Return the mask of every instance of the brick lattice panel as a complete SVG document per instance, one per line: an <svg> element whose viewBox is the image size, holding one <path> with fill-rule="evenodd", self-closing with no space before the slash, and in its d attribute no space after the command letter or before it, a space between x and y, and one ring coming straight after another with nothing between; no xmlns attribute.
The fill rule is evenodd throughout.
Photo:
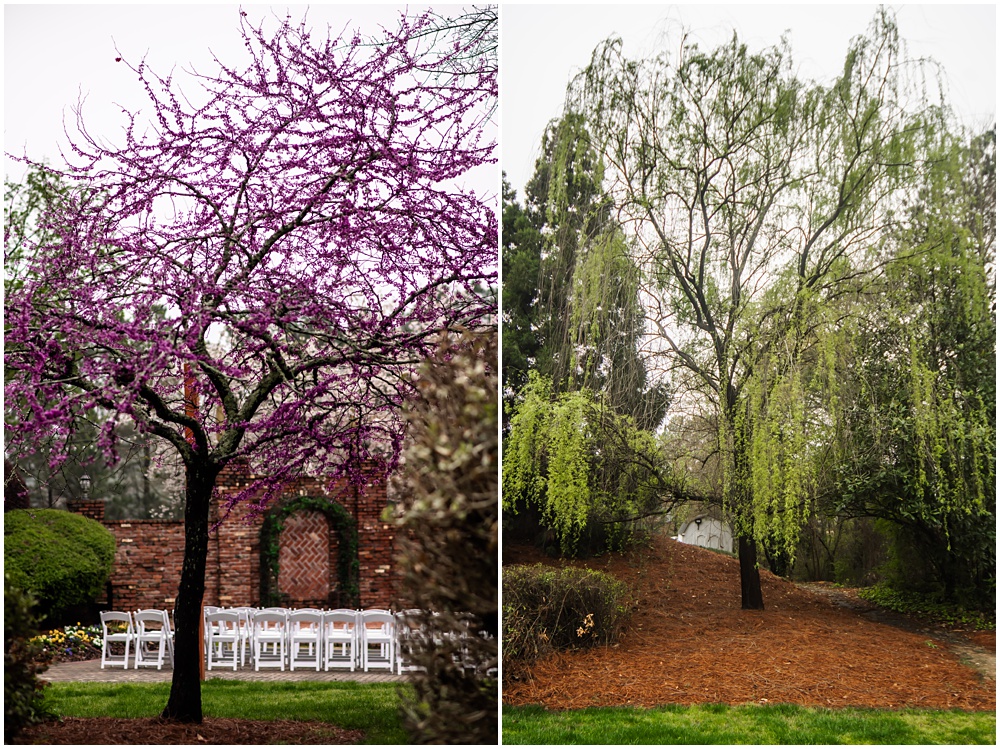
<svg viewBox="0 0 1000 749"><path fill-rule="evenodd" d="M317 601L326 601L330 590L330 570L329 527L325 515L317 510L297 512L286 518L280 539L279 564L279 589L283 596L287 595L291 603Z"/></svg>

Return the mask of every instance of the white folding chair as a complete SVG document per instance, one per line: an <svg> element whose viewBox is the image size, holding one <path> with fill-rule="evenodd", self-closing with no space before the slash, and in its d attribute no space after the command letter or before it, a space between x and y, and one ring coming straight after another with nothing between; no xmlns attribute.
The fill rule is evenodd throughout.
<svg viewBox="0 0 1000 749"><path fill-rule="evenodd" d="M360 635L361 639L360 648L362 660L362 668L365 672L375 668L384 668L392 672L395 664L395 616L387 610L367 610L360 613Z"/></svg>
<svg viewBox="0 0 1000 749"><path fill-rule="evenodd" d="M254 669L258 672L261 666L269 667L278 666L282 672L285 666L286 640L286 614L278 611L268 610L261 610L253 615L253 632L252 636L253 644Z"/></svg>
<svg viewBox="0 0 1000 749"><path fill-rule="evenodd" d="M207 662L208 652L208 643L210 636L210 625L208 622L208 616L222 610L222 607L211 605L202 605L202 619L204 636L203 640L204 652L203 654Z"/></svg>
<svg viewBox="0 0 1000 749"><path fill-rule="evenodd" d="M100 612L103 636L102 641L102 649L101 668L120 665L127 670L130 649L135 637L135 631L131 616L128 612L112 611ZM124 649L124 655L121 659L111 652L111 644L123 643Z"/></svg>
<svg viewBox="0 0 1000 749"><path fill-rule="evenodd" d="M156 665L158 671L162 669L164 655L168 657L171 667L173 663L173 652L172 633L170 627L167 611L150 609L137 611L134 616L136 629L135 642L135 668Z"/></svg>
<svg viewBox="0 0 1000 749"><path fill-rule="evenodd" d="M349 609L339 609L327 612L323 616L324 668L327 672L331 668L349 668L352 673L355 669L358 661L358 615L356 611Z"/></svg>
<svg viewBox="0 0 1000 749"><path fill-rule="evenodd" d="M240 645L240 615L238 611L232 610L221 610L205 615L206 623L205 634L207 650L207 670L212 670L213 665L227 667L231 666L233 670L237 670Z"/></svg>
<svg viewBox="0 0 1000 749"><path fill-rule="evenodd" d="M173 659L175 636L175 630L173 616L173 611L162 610L164 625L164 629L166 633L168 651L171 662L172 665Z"/></svg>
<svg viewBox="0 0 1000 749"><path fill-rule="evenodd" d="M420 611L416 609L410 609L396 614L396 671L401 674L406 672L422 670L419 666L413 665L409 657L416 643L422 639L419 621Z"/></svg>
<svg viewBox="0 0 1000 749"><path fill-rule="evenodd" d="M239 646L240 656L240 665L245 667L246 661L246 654L249 650L251 662L253 658L252 640L253 624L253 616L257 609L250 607L241 607L235 610L239 613L240 621L240 642Z"/></svg>
<svg viewBox="0 0 1000 749"><path fill-rule="evenodd" d="M290 611L288 618L288 646L290 670L295 671L295 665L313 667L320 672L322 659L323 616L321 611L313 609L307 610Z"/></svg>
<svg viewBox="0 0 1000 749"><path fill-rule="evenodd" d="M465 670L477 671L481 667L472 656L472 644L475 639L482 636L477 630L477 619L471 612L459 613L460 629L452 634L459 646L455 656L456 662L460 663Z"/></svg>

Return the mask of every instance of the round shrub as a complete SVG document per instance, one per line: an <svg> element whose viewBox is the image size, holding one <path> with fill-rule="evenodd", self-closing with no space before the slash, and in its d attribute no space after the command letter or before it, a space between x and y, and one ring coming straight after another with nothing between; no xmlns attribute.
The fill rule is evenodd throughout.
<svg viewBox="0 0 1000 749"><path fill-rule="evenodd" d="M32 593L39 601L39 614L50 617L56 616L70 607L91 602L102 592L111 573L115 551L115 537L98 522L67 511L50 509L7 511L4 520L4 556L5 570L16 587Z"/></svg>
<svg viewBox="0 0 1000 749"><path fill-rule="evenodd" d="M505 677L518 677L537 658L554 649L567 649L612 644L617 640L630 611L627 585L612 576L595 570L571 568L556 569L537 564L505 566L502 577L503 597L503 657Z"/></svg>

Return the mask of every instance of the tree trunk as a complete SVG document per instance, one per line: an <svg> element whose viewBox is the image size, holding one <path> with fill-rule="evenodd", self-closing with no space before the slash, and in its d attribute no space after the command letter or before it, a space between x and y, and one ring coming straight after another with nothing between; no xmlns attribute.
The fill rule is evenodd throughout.
<svg viewBox="0 0 1000 749"><path fill-rule="evenodd" d="M738 542L740 569L742 610L763 610L764 606L761 587L759 569L757 565L757 546L755 540L740 535Z"/></svg>
<svg viewBox="0 0 1000 749"><path fill-rule="evenodd" d="M141 465L142 475L142 492L143 512L148 513L151 505L151 492L150 473L152 461L151 458L151 440L147 434L143 442Z"/></svg>
<svg viewBox="0 0 1000 749"><path fill-rule="evenodd" d="M749 447L751 431L749 412L745 422L741 424L736 414L738 400L735 388L730 384L727 391L726 419L733 441L733 465L731 495L736 523L735 530L737 535L741 585L741 607L745 610L760 610L764 608L757 557L757 543L752 533L753 499L752 476Z"/></svg>
<svg viewBox="0 0 1000 749"><path fill-rule="evenodd" d="M218 469L201 465L186 469L185 534L185 548L182 572L175 608L175 646L172 684L167 705L161 714L162 718L188 723L202 723L200 664L203 655L199 641L199 629L202 612L208 544L210 501Z"/></svg>

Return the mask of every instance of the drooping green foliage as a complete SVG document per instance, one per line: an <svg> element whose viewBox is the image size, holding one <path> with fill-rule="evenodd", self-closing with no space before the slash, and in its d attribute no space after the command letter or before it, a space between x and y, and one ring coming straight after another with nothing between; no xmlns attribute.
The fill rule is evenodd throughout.
<svg viewBox="0 0 1000 749"><path fill-rule="evenodd" d="M4 631L5 655L4 659L5 685L4 738L5 744L11 744L26 727L53 717L43 705L43 686L38 677L47 667L40 661L42 646L29 641L36 633L38 621L33 609L36 603L35 598L13 583L10 573L4 572L4 596L5 600Z"/></svg>
<svg viewBox="0 0 1000 749"><path fill-rule="evenodd" d="M532 490L508 507L544 508L536 523L534 514L521 515L516 533L555 533L562 549L578 551L579 535L586 529L588 543L598 548L624 540L627 533L624 517L655 510L656 499L635 485L642 481L622 476L624 464L657 463L656 449L636 435L662 423L670 395L664 384L651 385L640 349L646 330L639 298L639 276L602 186L604 167L581 116L570 114L552 122L544 134L536 170L526 189L525 207L518 205L509 186L505 192L504 229L504 376L505 434L512 434L514 413L519 413L519 435L505 442L505 451L518 453L521 467L531 465L533 445L524 442L529 409L545 408L540 402L522 403L532 385L531 375L545 380L558 417L547 428L553 449L530 470L542 470L546 487L542 494ZM592 451L592 444L614 444L612 452ZM595 415L592 393L600 393L600 419ZM627 487L627 497L616 496L619 480Z"/></svg>
<svg viewBox="0 0 1000 749"><path fill-rule="evenodd" d="M572 555L581 552L580 542L586 535L589 545L613 546L626 542L638 519L667 510L671 503L675 483L653 434L638 428L632 419L607 407L601 398L586 388L553 395L551 381L532 371L512 416L510 433L505 446L503 481L504 511L514 514L526 507L539 507L545 526L554 530L563 554Z"/></svg>
<svg viewBox="0 0 1000 749"><path fill-rule="evenodd" d="M670 395L664 386L650 384L640 347L645 332L643 314L638 298L639 273L630 258L623 231L611 214L611 205L602 188L604 167L581 116L569 114L550 123L543 137L535 172L525 189L525 208L519 207L511 190L505 194L504 254L505 382L508 404L525 383L528 367L551 379L556 393L586 387L604 393L607 406L632 417L644 428L653 429L662 421ZM511 339L511 363L506 362L508 334Z"/></svg>
<svg viewBox="0 0 1000 749"><path fill-rule="evenodd" d="M735 426L746 439L746 476L753 498L751 516L743 518L751 536L759 541L772 572L787 574L793 566L802 530L812 511L829 445L835 434L833 421L839 417L841 387L837 372L837 354L846 344L849 331L843 308L828 302L807 288L795 291L794 280L773 284L762 305L773 310L788 310L797 317L780 325L759 355L759 360L744 384L745 407L737 413ZM849 287L841 283L842 291Z"/></svg>
<svg viewBox="0 0 1000 749"><path fill-rule="evenodd" d="M467 334L459 341L445 341L436 358L426 363L415 382L422 400L408 412L409 438L401 471L393 476L402 551L400 560L405 596L416 610L407 614L406 659L418 669L412 676L413 696L403 700L404 721L414 740L420 743L496 743L499 695L497 682L499 621L497 586L499 539L497 369L497 337L495 332Z"/></svg>
<svg viewBox="0 0 1000 749"><path fill-rule="evenodd" d="M115 551L115 537L99 523L79 515L62 510L12 510L4 514L4 568L13 585L32 594L38 599L39 613L46 616L55 616L73 606L91 602L102 593L111 572Z"/></svg>
<svg viewBox="0 0 1000 749"><path fill-rule="evenodd" d="M966 143L944 141L891 243L892 261L882 279L859 301L856 333L837 373L844 390L843 408L837 419L834 511L885 518L906 530L902 539L918 547L927 567L922 576L935 582L944 594L991 608L995 599L996 370L995 283L995 131L991 131Z"/></svg>

